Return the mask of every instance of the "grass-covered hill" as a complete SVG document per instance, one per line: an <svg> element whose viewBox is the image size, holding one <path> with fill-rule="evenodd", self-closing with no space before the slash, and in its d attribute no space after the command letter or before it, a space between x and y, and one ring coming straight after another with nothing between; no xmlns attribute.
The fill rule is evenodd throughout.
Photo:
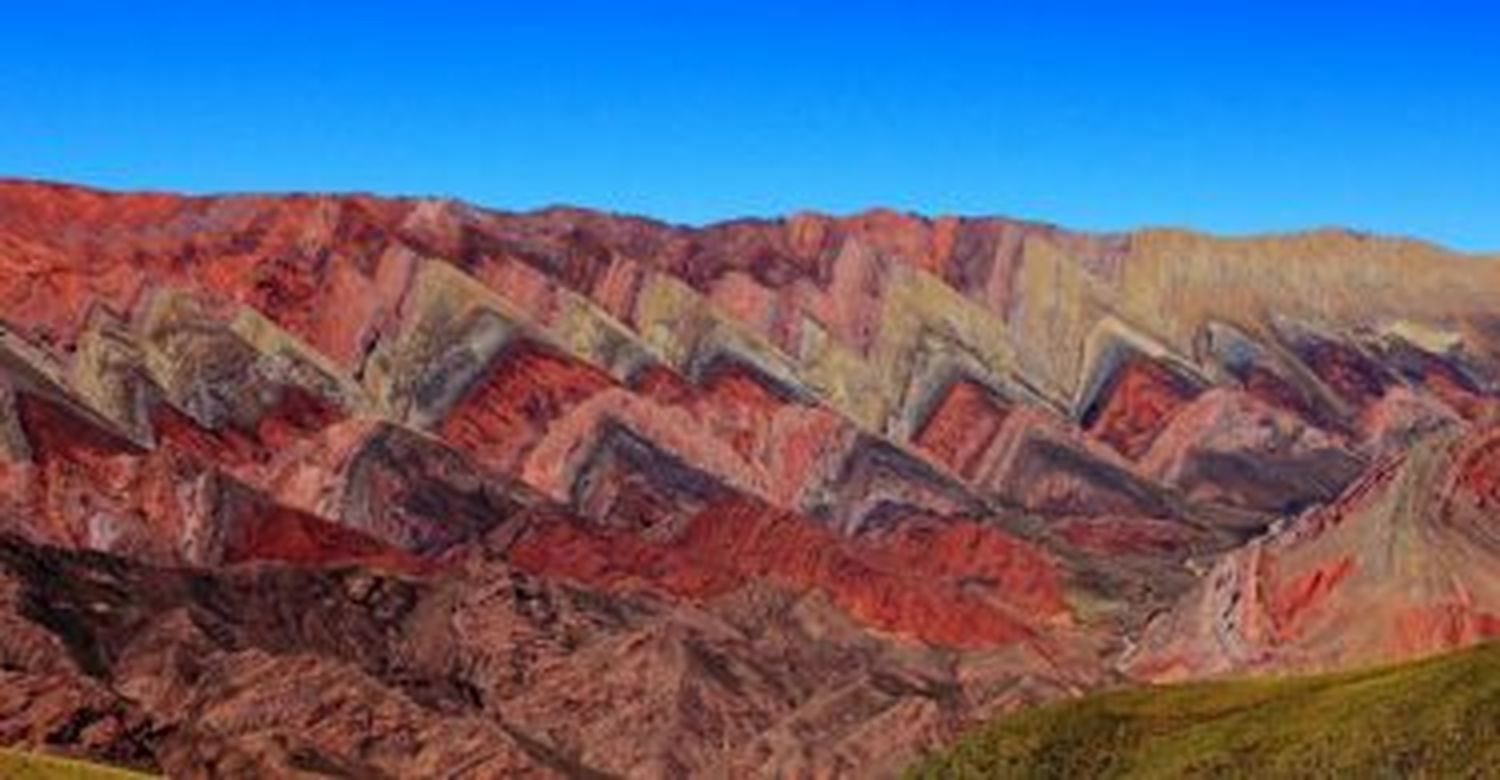
<svg viewBox="0 0 1500 780"><path fill-rule="evenodd" d="M151 776L103 765L10 748L0 748L0 780L148 780Z"/></svg>
<svg viewBox="0 0 1500 780"><path fill-rule="evenodd" d="M1500 777L1500 643L1396 667L1310 677L1227 681L1111 692L1020 712L981 728L944 753L931 756L908 772L913 778L1274 777Z"/></svg>

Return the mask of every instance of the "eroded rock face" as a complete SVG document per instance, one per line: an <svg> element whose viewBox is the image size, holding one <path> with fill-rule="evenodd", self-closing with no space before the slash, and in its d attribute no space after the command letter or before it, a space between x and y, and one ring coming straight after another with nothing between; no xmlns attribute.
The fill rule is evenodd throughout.
<svg viewBox="0 0 1500 780"><path fill-rule="evenodd" d="M796 590L817 590L853 617L879 629L912 636L940 646L977 649L1027 641L1047 642L1048 630L1064 628L1071 620L1054 562L1033 546L973 522L935 522L916 518L881 536L851 542L812 522L743 498L710 504L698 513L671 539L642 540L631 528L622 533L597 534L566 523L551 524L521 537L510 550L511 559L523 567L605 585L630 582L700 599L726 594L757 580L780 583Z"/></svg>
<svg viewBox="0 0 1500 780"><path fill-rule="evenodd" d="M1095 405L1085 411L1082 423L1092 434L1129 458L1137 458L1144 454L1171 418L1192 400L1199 391L1191 382L1175 374L1163 366L1141 356L1133 356L1116 369Z"/></svg>
<svg viewBox="0 0 1500 780"><path fill-rule="evenodd" d="M156 569L100 554L75 553L0 538L0 581L4 586L6 689L0 723L12 741L32 740L188 777L338 771L370 776L430 776L457 771L482 776L757 774L787 740L806 733L818 736L774 760L790 772L897 769L917 749L935 744L982 715L1092 682L1058 675L1042 654L1017 646L1004 653L967 657L870 633L819 596L759 583L694 606L562 586L524 574L479 549L444 575L416 579L349 568L298 569L275 565L224 568L218 571ZM901 729L898 743L846 731L850 720Z"/></svg>
<svg viewBox="0 0 1500 780"><path fill-rule="evenodd" d="M991 712L1099 684L1123 671L1149 678L1361 663L1429 652L1495 634L1493 427L1500 330L1494 327L1500 264L1453 258L1430 246L1329 233L1235 241L1164 231L1098 237L1004 219L929 219L889 212L733 222L696 229L569 208L510 215L448 201L324 196L185 198L0 181L0 511L4 686L0 737L188 775L337 773L365 776L616 774L632 776L879 775Z"/></svg>
<svg viewBox="0 0 1500 780"><path fill-rule="evenodd" d="M1489 428L1464 434L1435 435L1371 468L1344 496L1223 557L1187 597L1148 628L1140 646L1127 658L1126 668L1141 677L1164 679L1248 671L1320 670L1428 654L1500 635L1500 552L1490 503L1497 429Z"/></svg>
<svg viewBox="0 0 1500 780"><path fill-rule="evenodd" d="M1252 395L1216 387L1186 406L1158 436L1140 462L1141 469L1153 479L1202 501L1293 515L1305 507L1330 502L1369 464L1368 456L1351 449L1345 441L1310 424L1296 414L1264 402Z"/></svg>

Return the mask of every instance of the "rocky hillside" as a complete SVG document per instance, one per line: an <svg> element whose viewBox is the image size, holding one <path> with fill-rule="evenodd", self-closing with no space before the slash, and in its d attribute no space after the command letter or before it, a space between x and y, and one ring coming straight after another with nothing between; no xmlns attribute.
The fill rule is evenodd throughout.
<svg viewBox="0 0 1500 780"><path fill-rule="evenodd" d="M1161 230L1101 237L1005 219L929 219L890 212L741 221L694 229L568 208L514 215L441 200L306 195L191 198L0 182L0 569L8 628L0 638L0 743L37 745L185 777L234 771L417 775L881 775L999 711L1112 683L1409 658L1500 635L1500 546L1493 511L1500 461L1491 463L1500 379L1500 264L1418 243L1333 232L1240 240Z"/></svg>

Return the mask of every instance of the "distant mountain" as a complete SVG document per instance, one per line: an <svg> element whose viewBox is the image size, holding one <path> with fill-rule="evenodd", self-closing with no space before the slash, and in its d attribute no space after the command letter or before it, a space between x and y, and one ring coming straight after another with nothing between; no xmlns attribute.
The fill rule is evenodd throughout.
<svg viewBox="0 0 1500 780"><path fill-rule="evenodd" d="M23 700L0 712L0 744L40 745L184 777L218 761L260 775L333 767L365 776L413 776L456 765L484 773L884 775L1006 709L1120 682L1337 667L1433 654L1500 634L1500 539L1494 519L1500 406L1500 258L1459 257L1422 243L1333 232L1229 240L1171 230L1097 236L1008 219L928 218L882 211L686 227L575 209L506 214L451 201L320 195L185 197L0 181L0 505L3 668ZM359 739L373 711L407 749L392 752Z"/></svg>

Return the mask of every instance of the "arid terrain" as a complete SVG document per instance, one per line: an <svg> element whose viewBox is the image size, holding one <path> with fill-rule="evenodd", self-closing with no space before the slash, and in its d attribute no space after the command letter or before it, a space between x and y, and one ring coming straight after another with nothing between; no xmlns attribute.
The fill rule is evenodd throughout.
<svg viewBox="0 0 1500 780"><path fill-rule="evenodd" d="M182 777L875 777L893 775L977 725L1027 705L1133 684L1345 669L1431 656L1500 634L1500 257L1461 256L1421 242L1332 231L1236 239L1161 229L1101 236L1002 218L929 218L887 211L738 221L693 228L572 208L508 214L449 200L310 195L186 197L3 180L0 194L0 744Z"/></svg>

